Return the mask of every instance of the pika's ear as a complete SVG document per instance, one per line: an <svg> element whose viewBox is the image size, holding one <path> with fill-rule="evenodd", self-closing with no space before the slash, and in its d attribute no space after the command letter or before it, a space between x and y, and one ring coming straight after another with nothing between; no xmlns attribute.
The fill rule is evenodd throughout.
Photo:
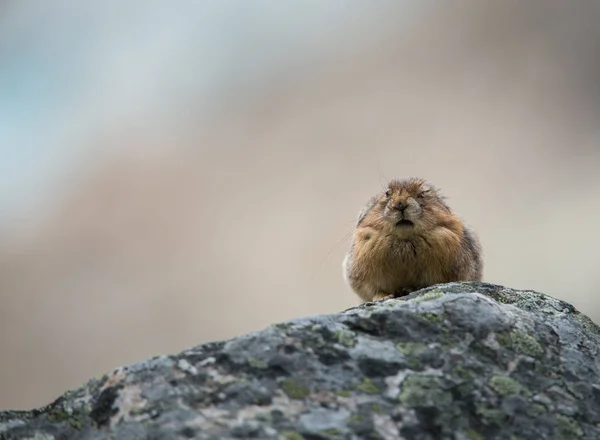
<svg viewBox="0 0 600 440"><path fill-rule="evenodd" d="M446 202L446 197L441 194L440 194L438 190L434 190L434 193L442 206L449 212L452 212L450 207L449 206Z"/></svg>
<svg viewBox="0 0 600 440"><path fill-rule="evenodd" d="M425 181L421 187L421 191L426 191L437 198L441 205L449 212L451 212L451 208L449 206L446 202L446 197L442 194L440 190L433 185Z"/></svg>
<svg viewBox="0 0 600 440"><path fill-rule="evenodd" d="M431 184L425 181L421 184L420 191L425 192L430 192L433 194L439 195L437 193L438 191L436 187L435 187Z"/></svg>
<svg viewBox="0 0 600 440"><path fill-rule="evenodd" d="M360 212L357 220L356 227L360 226L360 225L364 220L366 216L376 204L379 200L379 196L373 196L367 203Z"/></svg>

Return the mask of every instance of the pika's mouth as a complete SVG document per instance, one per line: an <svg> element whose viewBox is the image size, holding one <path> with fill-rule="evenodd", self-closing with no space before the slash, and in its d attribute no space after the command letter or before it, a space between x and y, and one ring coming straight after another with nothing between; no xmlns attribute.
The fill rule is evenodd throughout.
<svg viewBox="0 0 600 440"><path fill-rule="evenodd" d="M414 226L414 224L412 221L405 219L399 220L396 224L397 227L407 227Z"/></svg>

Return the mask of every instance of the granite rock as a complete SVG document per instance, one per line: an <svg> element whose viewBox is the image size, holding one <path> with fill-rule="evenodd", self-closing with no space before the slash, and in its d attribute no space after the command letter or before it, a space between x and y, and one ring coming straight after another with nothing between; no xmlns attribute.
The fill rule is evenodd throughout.
<svg viewBox="0 0 600 440"><path fill-rule="evenodd" d="M356 439L448 439L463 440L496 439L600 439L600 328L570 304L534 291L524 291L483 283L449 283L418 291L404 298L362 304L340 313L293 320L230 340L201 345L173 355L157 357L116 370L67 393L48 406L36 410L0 412L0 439L236 439L245 438L295 440Z"/></svg>

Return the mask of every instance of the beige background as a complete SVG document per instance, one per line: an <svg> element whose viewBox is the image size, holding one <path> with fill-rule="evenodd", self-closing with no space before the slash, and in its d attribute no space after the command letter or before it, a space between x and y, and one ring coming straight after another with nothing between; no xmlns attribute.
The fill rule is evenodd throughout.
<svg viewBox="0 0 600 440"><path fill-rule="evenodd" d="M235 83L206 116L196 113L203 96L194 95L192 85L168 102L154 101L142 112L121 112L117 123L99 123L71 140L84 148L55 181L40 210L19 223L17 214L5 214L0 252L0 409L40 406L89 378L152 355L175 352L203 342L227 338L297 316L337 312L358 302L342 281L341 262L356 215L368 198L390 177L415 175L426 177L443 190L452 206L480 234L485 250L485 280L514 287L539 290L570 302L599 322L600 306L597 290L600 251L599 208L600 31L595 22L599 8L590 2L514 1L496 2L463 1L448 8L433 2L415 9L407 3L382 3L377 11L347 17L337 32L325 33L296 54L283 50L272 57L283 60L258 72L255 79ZM115 109L107 105L97 111L111 115Z"/></svg>

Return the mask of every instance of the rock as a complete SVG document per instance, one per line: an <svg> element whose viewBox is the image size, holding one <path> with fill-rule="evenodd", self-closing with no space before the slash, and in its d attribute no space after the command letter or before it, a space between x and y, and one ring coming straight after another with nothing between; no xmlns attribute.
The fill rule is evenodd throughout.
<svg viewBox="0 0 600 440"><path fill-rule="evenodd" d="M232 340L201 345L172 356L162 356L121 368L64 395L46 407L31 411L0 412L0 439L188 439L227 439L246 438L291 440L350 439L596 439L600 438L600 328L569 304L538 292L520 291L484 283L453 283L426 288L405 298L365 304L337 314L292 320Z"/></svg>

